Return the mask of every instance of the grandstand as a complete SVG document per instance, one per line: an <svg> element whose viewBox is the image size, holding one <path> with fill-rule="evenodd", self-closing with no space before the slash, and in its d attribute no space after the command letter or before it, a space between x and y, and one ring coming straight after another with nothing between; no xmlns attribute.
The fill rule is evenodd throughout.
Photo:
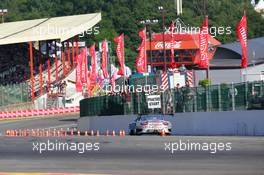
<svg viewBox="0 0 264 175"><path fill-rule="evenodd" d="M77 98L73 87L75 79L75 57L79 54L78 41L78 34L82 33L96 25L101 19L101 13L94 13L92 14L88 14L32 20L5 23L0 25L1 30L0 37L0 98L1 96L0 104L1 110L9 110L33 108L46 108L49 100L49 98L59 97L63 96L73 100ZM71 82L64 91L55 91L56 88L60 89L65 86L66 81ZM53 28L62 29L60 33L58 30L51 31L42 29ZM45 51L41 51L44 46ZM70 44L73 46L70 49ZM69 93L67 97L67 92L72 92Z"/></svg>

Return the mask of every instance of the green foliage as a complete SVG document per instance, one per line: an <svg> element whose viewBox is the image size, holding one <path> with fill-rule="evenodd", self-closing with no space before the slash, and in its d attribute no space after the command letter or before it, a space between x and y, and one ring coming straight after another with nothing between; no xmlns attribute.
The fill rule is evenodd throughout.
<svg viewBox="0 0 264 175"><path fill-rule="evenodd" d="M100 28L100 35L86 35L81 39L87 41L88 44L97 43L105 38L112 41L112 53L115 54L115 45L113 41L114 37L122 33L125 35L125 46L126 64L133 67L135 66L135 60L137 56L137 51L139 44L141 41L138 35L138 31L145 26L139 23L144 19L159 19L159 23L152 26L153 32L161 32L162 28L161 15L157 8L161 5L166 9L165 18L165 22L166 26L169 26L171 21L176 18L176 13L174 7L174 0L1 0L0 8L6 8L10 11L5 21L14 21L41 18L60 16L81 14L97 12L102 12L102 20L98 25ZM244 8L246 10L248 21L248 39L257 37L264 36L264 21L260 14L255 11L248 0L246 4L238 0L189 0L187 1L183 1L183 14L181 17L184 22L187 26L200 27L204 19L205 15L209 15L209 26L219 27L221 26L226 27L230 26L232 31L231 35L217 35L216 38L223 43L235 41L236 39L235 29L238 22L243 14Z"/></svg>
<svg viewBox="0 0 264 175"><path fill-rule="evenodd" d="M203 79L205 80L200 80L199 83L200 86L205 87L209 87L207 86L211 85L211 81L207 79Z"/></svg>
<svg viewBox="0 0 264 175"><path fill-rule="evenodd" d="M224 89L228 89L228 84L224 83L221 83L220 85L221 89L226 90Z"/></svg>

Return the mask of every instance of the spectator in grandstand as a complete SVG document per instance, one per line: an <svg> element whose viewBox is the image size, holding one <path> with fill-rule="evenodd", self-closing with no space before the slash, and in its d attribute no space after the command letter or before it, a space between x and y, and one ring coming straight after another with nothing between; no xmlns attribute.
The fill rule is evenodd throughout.
<svg viewBox="0 0 264 175"><path fill-rule="evenodd" d="M86 85L84 82L82 88L82 93L83 97L87 98L88 96L88 95L86 88L87 90Z"/></svg>
<svg viewBox="0 0 264 175"><path fill-rule="evenodd" d="M61 84L61 90L62 92L60 93L66 94L66 89L67 85L66 81L62 81L64 82Z"/></svg>

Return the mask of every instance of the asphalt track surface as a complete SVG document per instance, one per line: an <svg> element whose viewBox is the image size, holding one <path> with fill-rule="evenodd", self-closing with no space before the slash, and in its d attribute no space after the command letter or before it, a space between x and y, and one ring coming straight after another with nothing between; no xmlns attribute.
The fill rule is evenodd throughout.
<svg viewBox="0 0 264 175"><path fill-rule="evenodd" d="M170 136L166 137L154 136L138 136L114 137L110 136L90 137L70 137L62 138L52 137L48 138L30 137L8 137L0 136L0 172L18 172L51 173L74 173L117 174L142 174L146 175L175 174L211 175L211 174L264 175L264 137L231 137L225 136L221 137L191 136ZM67 117L55 117L47 119L38 119L23 121L0 121L0 132L6 129L41 128L72 127L76 126L76 117L69 116ZM173 153L165 149L165 143L179 143L179 141L193 143L232 143L230 151L217 151L214 155L208 151L180 151L178 150ZM39 150L33 150L33 143L46 143L49 141L55 143L61 142L70 144L89 143L99 143L99 150L91 150L81 154L76 151L44 151L40 154Z"/></svg>

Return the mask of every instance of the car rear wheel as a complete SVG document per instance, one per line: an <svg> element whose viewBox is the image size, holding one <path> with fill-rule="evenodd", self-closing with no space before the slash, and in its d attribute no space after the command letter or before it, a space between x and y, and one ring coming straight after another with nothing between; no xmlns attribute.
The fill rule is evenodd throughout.
<svg viewBox="0 0 264 175"><path fill-rule="evenodd" d="M134 130L130 130L130 133L128 134L133 135L137 135L136 131Z"/></svg>

